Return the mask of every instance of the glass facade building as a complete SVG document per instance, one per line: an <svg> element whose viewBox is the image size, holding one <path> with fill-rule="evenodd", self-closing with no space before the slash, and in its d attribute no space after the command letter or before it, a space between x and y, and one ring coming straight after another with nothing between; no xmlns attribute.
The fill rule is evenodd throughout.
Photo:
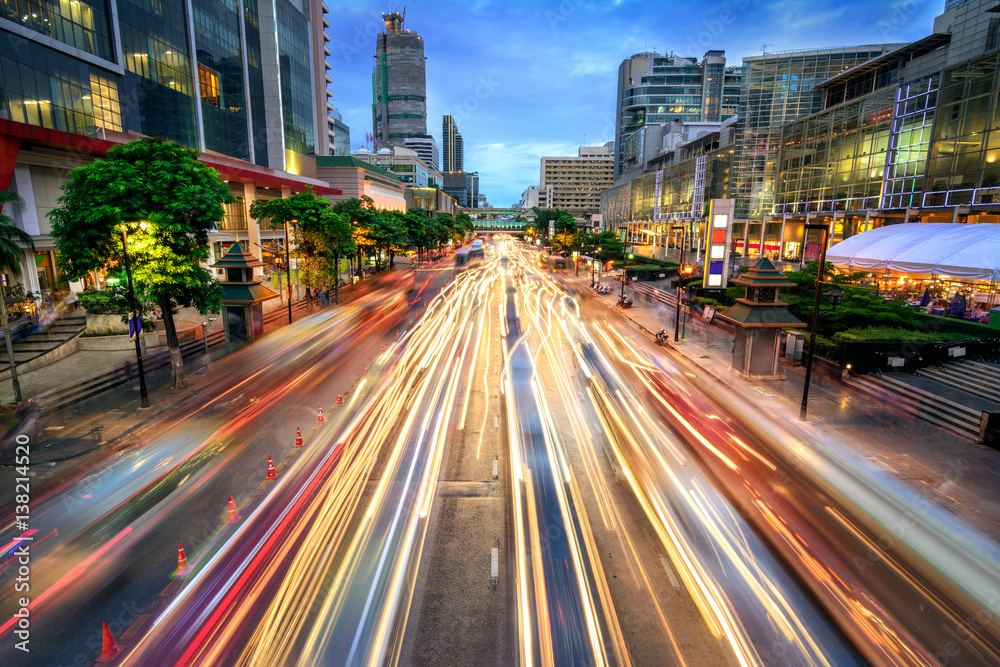
<svg viewBox="0 0 1000 667"><path fill-rule="evenodd" d="M261 17L257 0L119 0L114 14L109 0L60 0L40 4L26 0L9 0L5 5L7 22L0 27L6 39L0 40L0 118L93 137L102 130L164 137L192 147L282 170L297 162L286 158L285 150L307 156L316 155L318 130L326 137L326 118L316 118L316 96L323 94L314 87L314 22L324 20L325 4L299 6L287 0L275 0ZM268 136L266 119L280 117L285 131L277 138ZM262 49L262 45L277 42L277 49Z"/></svg>
<svg viewBox="0 0 1000 667"><path fill-rule="evenodd" d="M624 165L628 156L643 155L641 130L645 125L676 120L690 122L717 122L736 115L739 109L741 70L736 67L726 67L725 51L708 51L700 62L696 58L652 53L639 53L622 62L619 68L616 121L614 177L618 178L625 170Z"/></svg>
<svg viewBox="0 0 1000 667"><path fill-rule="evenodd" d="M744 58L741 85L741 110L738 123L735 173L736 218L758 220L770 214L775 201L775 182L782 124L822 111L825 104L825 92L816 87L832 77L901 45L869 45L862 46L777 53Z"/></svg>

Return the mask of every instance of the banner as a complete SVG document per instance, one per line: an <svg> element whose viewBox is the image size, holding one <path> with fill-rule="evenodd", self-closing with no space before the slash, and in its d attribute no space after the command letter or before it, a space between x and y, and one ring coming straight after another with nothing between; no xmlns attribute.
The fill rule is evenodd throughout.
<svg viewBox="0 0 1000 667"><path fill-rule="evenodd" d="M128 312L128 326L130 341L143 336L142 323L141 316L136 316L134 312Z"/></svg>

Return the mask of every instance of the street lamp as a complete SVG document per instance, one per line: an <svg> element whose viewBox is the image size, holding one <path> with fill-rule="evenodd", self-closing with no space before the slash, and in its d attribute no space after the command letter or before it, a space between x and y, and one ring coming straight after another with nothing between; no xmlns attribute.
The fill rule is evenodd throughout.
<svg viewBox="0 0 1000 667"><path fill-rule="evenodd" d="M141 313L138 307L133 282L130 262L127 250L127 230L124 223L122 229L123 253L123 261L126 274L129 297L129 305L132 315L138 319L135 328L135 334L134 338L140 391L140 407L145 408L149 407L148 393L145 378L140 337L141 329Z"/></svg>
<svg viewBox="0 0 1000 667"><path fill-rule="evenodd" d="M677 285L675 294L676 300L675 322L674 341L679 343L679 329L681 310L681 280L683 276L686 225L672 225L670 230L681 230L681 244L679 250L679 261Z"/></svg>
<svg viewBox="0 0 1000 667"><path fill-rule="evenodd" d="M298 223L298 218L293 218L285 223L284 228L287 277L288 309L288 316L289 324L292 324L292 300L291 271L289 249L290 251L288 229L289 231L289 224L294 224Z"/></svg>
<svg viewBox="0 0 1000 667"><path fill-rule="evenodd" d="M206 359L206 372L210 367L210 356L207 335L208 328L210 327L212 322L216 321L216 318L208 318L208 320L201 323L203 330L203 337Z"/></svg>
<svg viewBox="0 0 1000 667"><path fill-rule="evenodd" d="M820 302L829 230L829 226L822 224L806 224L803 236L803 246L805 246L805 236L810 231L823 231L823 237L820 264L817 273L813 315L802 400L800 411L800 420L805 421L807 414L807 403L814 355L816 331L820 317ZM838 288L834 288L829 293L830 301L832 308L824 313L833 312L842 301L844 292Z"/></svg>

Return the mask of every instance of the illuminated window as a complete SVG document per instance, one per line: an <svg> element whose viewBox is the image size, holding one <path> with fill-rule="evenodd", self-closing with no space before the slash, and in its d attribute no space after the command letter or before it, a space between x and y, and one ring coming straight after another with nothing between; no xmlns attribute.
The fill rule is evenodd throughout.
<svg viewBox="0 0 1000 667"><path fill-rule="evenodd" d="M90 78L90 86L91 92L90 99L93 109L95 125L109 130L122 131L121 113L116 83L91 73Z"/></svg>
<svg viewBox="0 0 1000 667"><path fill-rule="evenodd" d="M202 101L217 107L222 107L221 93L218 73L204 66L199 64L198 68L200 89L200 93Z"/></svg>

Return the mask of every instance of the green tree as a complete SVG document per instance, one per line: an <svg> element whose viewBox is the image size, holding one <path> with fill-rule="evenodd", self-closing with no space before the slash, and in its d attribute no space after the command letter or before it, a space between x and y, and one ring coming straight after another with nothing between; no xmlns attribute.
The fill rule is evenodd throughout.
<svg viewBox="0 0 1000 667"><path fill-rule="evenodd" d="M406 244L406 228L402 216L393 211L384 210L379 212L375 217L371 233L375 255L375 264L377 272L382 270L381 255L384 251L390 258L390 266L396 253Z"/></svg>
<svg viewBox="0 0 1000 667"><path fill-rule="evenodd" d="M405 215L403 220L409 245L421 254L427 250L433 245L430 236L430 221L425 210L418 208L411 208Z"/></svg>
<svg viewBox="0 0 1000 667"><path fill-rule="evenodd" d="M356 275L360 277L363 257L371 254L375 244L372 231L376 223L378 212L373 199L364 194L361 198L352 198L335 203L333 207L334 212L345 216L351 226L355 246L354 255L356 259Z"/></svg>
<svg viewBox="0 0 1000 667"><path fill-rule="evenodd" d="M294 244L289 250L289 255L297 258L299 269L299 280L307 289L307 296L311 296L311 289L324 289L337 284L337 270L340 255L346 252L353 252L353 243L350 238L350 226L346 217L334 212L329 201L315 195L309 187L305 192L270 200L256 200L251 204L250 213L251 217L266 223L273 229L281 228L287 223L292 225Z"/></svg>
<svg viewBox="0 0 1000 667"><path fill-rule="evenodd" d="M4 189L0 194L0 268L9 271L12 276L19 276L21 271L20 259L23 255L23 250L20 243L34 251L34 245L33 240L29 234L14 225L13 219L2 212L7 205L16 206L23 206L23 201L17 193ZM7 350L15 403L20 403L22 399L21 393L12 346L11 334L5 300L9 288L5 287L0 294L0 311Z"/></svg>
<svg viewBox="0 0 1000 667"><path fill-rule="evenodd" d="M221 288L202 263L208 259L208 233L224 215L223 203L236 201L216 170L198 161L197 152L175 143L156 138L139 140L110 148L105 158L70 170L56 208L49 213L59 254L59 271L69 279L79 279L91 270L108 269L117 272L123 257L123 230L128 234L128 252L134 266L133 275L137 297L147 296L161 307L171 363L171 389L187 386L173 315L177 307L195 307L203 314L221 309Z"/></svg>

